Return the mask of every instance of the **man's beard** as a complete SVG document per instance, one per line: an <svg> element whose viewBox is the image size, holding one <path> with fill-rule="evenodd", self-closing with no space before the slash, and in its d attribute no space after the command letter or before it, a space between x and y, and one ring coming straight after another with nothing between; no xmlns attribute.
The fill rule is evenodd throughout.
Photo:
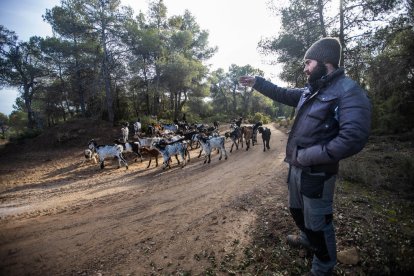
<svg viewBox="0 0 414 276"><path fill-rule="evenodd" d="M311 84L314 84L324 76L327 74L328 70L326 66L323 62L318 61L316 66L313 71L309 76L308 78L308 82Z"/></svg>

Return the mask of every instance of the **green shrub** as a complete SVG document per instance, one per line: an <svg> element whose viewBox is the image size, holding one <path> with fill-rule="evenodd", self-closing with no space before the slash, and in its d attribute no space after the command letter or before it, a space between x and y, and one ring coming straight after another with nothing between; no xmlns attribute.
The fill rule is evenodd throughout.
<svg viewBox="0 0 414 276"><path fill-rule="evenodd" d="M267 124L271 122L272 121L269 115L260 112L256 112L253 116L248 118L248 119L251 123L262 122L263 124Z"/></svg>
<svg viewBox="0 0 414 276"><path fill-rule="evenodd" d="M19 143L25 140L26 139L30 139L34 138L38 136L42 133L42 131L38 129L30 130L32 129L26 129L25 131L18 133L14 136L10 137L10 141L13 142Z"/></svg>

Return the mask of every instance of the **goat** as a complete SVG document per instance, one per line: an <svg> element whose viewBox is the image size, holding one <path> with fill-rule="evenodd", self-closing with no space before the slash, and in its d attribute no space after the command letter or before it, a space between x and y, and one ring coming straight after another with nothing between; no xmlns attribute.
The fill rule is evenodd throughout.
<svg viewBox="0 0 414 276"><path fill-rule="evenodd" d="M257 131L258 127L263 125L264 124L261 121L257 122L257 123L253 125L253 137L252 139L253 147L255 142L257 145Z"/></svg>
<svg viewBox="0 0 414 276"><path fill-rule="evenodd" d="M238 146L239 142L242 137L241 128L234 126L234 130L230 132L225 133L225 137L228 138L230 138L233 142L231 147L230 152L231 153L233 149L233 146L236 145L236 150L238 150Z"/></svg>
<svg viewBox="0 0 414 276"><path fill-rule="evenodd" d="M177 133L179 135L183 136L184 140L188 142L191 150L192 148L193 150L193 142L196 142L192 140L194 135L200 133L196 130L188 131L184 132L179 130ZM196 144L195 148L198 148L198 144Z"/></svg>
<svg viewBox="0 0 414 276"><path fill-rule="evenodd" d="M97 162L98 154L89 149L85 149L84 151L84 155L85 159L81 162L81 165L85 163L86 162L93 161L95 165Z"/></svg>
<svg viewBox="0 0 414 276"><path fill-rule="evenodd" d="M140 138L142 137L137 137L139 143L141 147L146 147L151 148L153 146L154 142L158 142L161 141L162 138L158 137L146 137Z"/></svg>
<svg viewBox="0 0 414 276"><path fill-rule="evenodd" d="M139 142L128 142L124 143L118 139L115 139L114 142L115 144L120 145L123 147L123 152L129 152L134 153L136 157L135 160L136 162L138 155L140 158L142 163L142 156L140 152L140 147L141 149Z"/></svg>
<svg viewBox="0 0 414 276"><path fill-rule="evenodd" d="M159 135L162 129L163 128L159 125L152 124L147 127L147 129L146 134L150 136L150 137L154 137Z"/></svg>
<svg viewBox="0 0 414 276"><path fill-rule="evenodd" d="M187 131L189 130L189 126L185 119L183 119L183 121L174 120L174 125L175 123L178 127L178 131Z"/></svg>
<svg viewBox="0 0 414 276"><path fill-rule="evenodd" d="M263 146L263 150L265 153L267 147L268 151L270 148L269 142L270 142L271 133L270 129L266 127L261 126L259 127L258 128L258 132L262 134Z"/></svg>
<svg viewBox="0 0 414 276"><path fill-rule="evenodd" d="M250 140L254 139L253 138L253 127L251 126L244 126L241 128L242 136L244 137L246 144L246 150L247 152L250 147ZM242 146L243 144L243 138L242 140ZM254 147L254 142L252 142L252 143Z"/></svg>
<svg viewBox="0 0 414 276"><path fill-rule="evenodd" d="M163 170L168 166L170 169L170 162L171 156L175 155L178 162L179 165L181 163L180 162L177 155L180 155L182 159L183 163L181 167L183 168L186 164L186 156L188 153L188 161L190 161L190 155L187 148L187 143L183 140L185 139L181 139L176 141L169 143L164 140L162 140L158 142L154 142L153 146L160 151L163 157Z"/></svg>
<svg viewBox="0 0 414 276"><path fill-rule="evenodd" d="M102 169L104 168L104 162L105 158L112 157L116 157L118 160L118 168L122 167L121 166L121 162L123 162L126 167L126 169L128 169L128 165L125 159L124 159L122 155L123 147L120 145L97 145L96 141L93 138L88 144L88 148L93 152L97 153L99 157L101 170Z"/></svg>
<svg viewBox="0 0 414 276"><path fill-rule="evenodd" d="M149 162L147 168L149 168L152 160L152 157L154 157L156 163L156 167L158 167L158 158L160 154L160 152L156 149L149 149L145 147L144 147L140 149L142 150L142 152L149 155Z"/></svg>
<svg viewBox="0 0 414 276"><path fill-rule="evenodd" d="M230 125L230 130L233 131L237 129L238 130L236 131L241 133L237 133L235 134L239 134L241 135L237 135L236 139L237 141L237 145L241 143L242 149L243 147L243 142L242 144L243 136L241 131L241 127L239 126L235 123L231 124Z"/></svg>
<svg viewBox="0 0 414 276"><path fill-rule="evenodd" d="M223 159L222 158L222 152L224 151L225 156L225 160L227 160L227 153L224 145L225 141L225 137L221 136L213 137L206 137L200 134L195 134L193 138L194 141L199 141L206 155L205 159L204 164L208 161L209 164L211 161L211 153L214 148L221 149L219 150L220 154L219 160Z"/></svg>
<svg viewBox="0 0 414 276"><path fill-rule="evenodd" d="M168 130L174 133L178 130L178 125L176 124L166 124L162 125L163 130Z"/></svg>
<svg viewBox="0 0 414 276"><path fill-rule="evenodd" d="M234 118L231 122L231 124L237 125L235 126L241 127L241 125L243 121L243 117L238 117L240 118L235 119Z"/></svg>

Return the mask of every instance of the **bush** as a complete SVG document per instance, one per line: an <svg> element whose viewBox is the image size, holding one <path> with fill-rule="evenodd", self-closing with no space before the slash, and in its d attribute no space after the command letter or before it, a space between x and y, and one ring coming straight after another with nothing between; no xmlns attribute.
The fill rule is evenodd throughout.
<svg viewBox="0 0 414 276"><path fill-rule="evenodd" d="M271 122L272 121L269 115L259 112L258 112L253 115L253 116L248 118L249 121L253 123L259 122L259 121L263 123L263 124L267 124Z"/></svg>
<svg viewBox="0 0 414 276"><path fill-rule="evenodd" d="M390 139L381 135L380 137L372 137L369 143L362 152L350 158L341 161L339 175L342 179L375 187L382 187L391 190L403 192L409 194L414 192L414 158L412 155L412 146L410 141L405 142L401 142L396 139Z"/></svg>
<svg viewBox="0 0 414 276"><path fill-rule="evenodd" d="M30 129L26 129L26 130L16 135L17 136L10 137L10 142L13 142L20 143L27 139L31 139L36 137L40 135L42 132L41 130L37 129L32 130Z"/></svg>

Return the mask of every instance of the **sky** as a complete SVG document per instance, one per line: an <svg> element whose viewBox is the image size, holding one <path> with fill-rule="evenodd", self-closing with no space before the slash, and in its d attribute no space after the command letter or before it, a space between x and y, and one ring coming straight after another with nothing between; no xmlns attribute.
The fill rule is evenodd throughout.
<svg viewBox="0 0 414 276"><path fill-rule="evenodd" d="M237 0L164 0L169 17L176 15L182 15L186 9L190 11L201 28L209 31L209 46L218 46L218 52L206 63L211 65L211 69L223 68L226 72L231 64L242 66L249 64L264 71L266 78L276 79L279 72L277 66L268 64L272 57L266 57L259 54L257 48L258 42L263 38L275 36L279 29L279 20L268 10L266 3L270 0L243 1ZM43 37L52 36L52 30L49 24L43 21L42 17L47 9L60 5L60 0L0 0L0 25L16 33L20 40L27 41L30 37L35 35ZM18 94L17 89L0 89L0 112L7 115L11 113ZM146 15L148 8L148 0L121 0L122 5L132 7L137 15L141 10Z"/></svg>

